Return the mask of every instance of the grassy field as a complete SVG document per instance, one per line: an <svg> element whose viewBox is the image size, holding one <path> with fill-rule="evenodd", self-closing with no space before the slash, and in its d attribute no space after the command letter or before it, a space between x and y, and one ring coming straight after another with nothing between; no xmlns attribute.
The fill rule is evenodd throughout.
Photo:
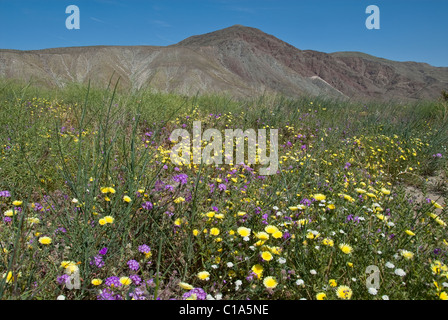
<svg viewBox="0 0 448 320"><path fill-rule="evenodd" d="M447 183L448 107L443 100L410 104L340 102L317 98L289 99L278 96L239 101L222 96L185 97L148 91L128 92L72 85L60 90L50 90L1 81L0 86L0 299L55 299L61 295L68 299L433 299L448 299ZM177 128L184 128L191 132L194 120L202 121L203 128L279 129L279 172L270 176L259 176L259 165L176 166L170 162L170 133ZM378 270L378 280L365 271ZM369 289L366 282L377 284Z"/></svg>

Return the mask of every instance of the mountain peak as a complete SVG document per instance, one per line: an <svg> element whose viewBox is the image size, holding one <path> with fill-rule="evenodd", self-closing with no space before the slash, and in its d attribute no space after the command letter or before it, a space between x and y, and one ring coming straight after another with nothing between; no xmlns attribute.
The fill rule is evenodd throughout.
<svg viewBox="0 0 448 320"><path fill-rule="evenodd" d="M241 27L246 28L248 27L240 24L236 24L228 28L237 27Z"/></svg>
<svg viewBox="0 0 448 320"><path fill-rule="evenodd" d="M215 46L228 41L235 40L245 41L246 43L260 44L268 42L275 43L278 45L284 45L291 46L285 42L256 28L246 26L239 24L235 24L235 25L205 34L197 35L190 37L176 44L176 46L189 46L194 47Z"/></svg>

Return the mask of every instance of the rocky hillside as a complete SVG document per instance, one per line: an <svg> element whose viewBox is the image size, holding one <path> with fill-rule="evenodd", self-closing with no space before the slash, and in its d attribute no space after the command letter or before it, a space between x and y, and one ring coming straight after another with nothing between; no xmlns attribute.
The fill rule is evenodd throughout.
<svg viewBox="0 0 448 320"><path fill-rule="evenodd" d="M193 36L173 45L165 47L149 46L105 46L58 48L32 51L0 50L0 77L20 79L50 86L63 86L70 82L92 83L104 86L111 80L120 78L121 86L134 89L150 87L156 90L192 95L198 93L227 93L233 96L251 96L259 94L279 92L289 96L310 95L320 95L343 98L387 100L391 99L404 100L430 99L437 98L442 90L448 89L448 68L434 67L424 63L391 61L356 52L341 52L329 54L310 50L300 50L283 41L254 28L236 25L231 27L202 35Z"/></svg>

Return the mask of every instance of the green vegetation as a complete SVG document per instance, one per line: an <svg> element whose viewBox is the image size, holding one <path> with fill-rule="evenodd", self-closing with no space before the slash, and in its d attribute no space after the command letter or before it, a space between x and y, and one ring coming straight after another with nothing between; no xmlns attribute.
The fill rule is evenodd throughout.
<svg viewBox="0 0 448 320"><path fill-rule="evenodd" d="M281 96L241 100L220 96L183 97L179 95L155 93L149 90L134 92L116 92L112 84L106 90L73 85L61 90L50 90L8 82L0 82L0 215L0 299L55 299L62 294L68 299L202 299L205 294L226 299L382 299L447 299L448 251L446 196L448 125L446 101L423 102L409 105L333 101L322 98L289 99ZM217 168L204 165L177 167L170 162L170 134L174 129L184 127L191 133L194 120L201 120L204 128L278 129L280 170L276 175L261 177L256 173L260 165L223 165ZM366 267L376 265L381 272L378 292L366 288ZM81 288L69 290L64 281L79 272ZM414 186L423 196L417 202L406 189ZM426 180L432 177L439 179L432 190Z"/></svg>

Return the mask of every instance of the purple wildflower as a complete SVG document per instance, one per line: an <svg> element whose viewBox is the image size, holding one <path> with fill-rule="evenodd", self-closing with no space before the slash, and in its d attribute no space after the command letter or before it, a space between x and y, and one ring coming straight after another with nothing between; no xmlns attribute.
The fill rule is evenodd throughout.
<svg viewBox="0 0 448 320"><path fill-rule="evenodd" d="M146 254L148 254L151 250L149 246L145 244L142 245L138 247L139 252Z"/></svg>
<svg viewBox="0 0 448 320"><path fill-rule="evenodd" d="M67 280L70 279L70 276L66 274L63 275L58 277L57 276L56 282L57 280L58 284L62 285L66 284Z"/></svg>
<svg viewBox="0 0 448 320"><path fill-rule="evenodd" d="M43 206L40 204L36 202L35 204L34 202L34 211L37 211L38 212L43 210Z"/></svg>
<svg viewBox="0 0 448 320"><path fill-rule="evenodd" d="M5 190L6 191L0 191L0 197L11 197L11 196L10 192Z"/></svg>
<svg viewBox="0 0 448 320"><path fill-rule="evenodd" d="M182 185L187 184L188 180L188 175L186 174L180 174L173 177L174 182L175 181L178 182Z"/></svg>
<svg viewBox="0 0 448 320"><path fill-rule="evenodd" d="M138 270L140 267L139 263L135 260L129 260L127 263L127 264L130 269L134 271L138 271Z"/></svg>
<svg viewBox="0 0 448 320"><path fill-rule="evenodd" d="M55 235L61 232L61 233L65 233L68 231L63 227L59 227L61 228L57 228L55 231Z"/></svg>
<svg viewBox="0 0 448 320"><path fill-rule="evenodd" d="M145 293L144 289L140 288L136 288L133 293L129 293L130 297L134 299L135 300L146 300L146 298L144 294Z"/></svg>
<svg viewBox="0 0 448 320"><path fill-rule="evenodd" d="M100 292L100 295L97 296L97 300L123 300L123 299L119 294L115 294L113 291L108 288L105 289Z"/></svg>
<svg viewBox="0 0 448 320"><path fill-rule="evenodd" d="M197 300L206 300L206 296L207 296L206 292L201 288L193 288L195 289L191 289L188 293L187 291L183 296L184 301L185 300L190 297L194 294L196 295Z"/></svg>
<svg viewBox="0 0 448 320"><path fill-rule="evenodd" d="M108 286L113 287L118 287L122 286L121 281L120 283L120 278L116 276L111 276L113 277L110 277L105 280L105 284Z"/></svg>
<svg viewBox="0 0 448 320"><path fill-rule="evenodd" d="M308 206L311 206L312 202L312 200L305 198L301 200L300 203L301 204Z"/></svg>
<svg viewBox="0 0 448 320"><path fill-rule="evenodd" d="M96 255L93 260L93 261L90 262L90 266L91 265L95 264L98 268L102 268L105 264L103 260L102 261L102 256L100 255Z"/></svg>
<svg viewBox="0 0 448 320"><path fill-rule="evenodd" d="M150 202L148 201L144 203L143 202L142 207L143 209L148 210L148 211L153 209L153 204Z"/></svg>
<svg viewBox="0 0 448 320"><path fill-rule="evenodd" d="M137 275L132 275L129 277L132 281L132 283L134 283L136 285L140 285L142 283L142 279Z"/></svg>

